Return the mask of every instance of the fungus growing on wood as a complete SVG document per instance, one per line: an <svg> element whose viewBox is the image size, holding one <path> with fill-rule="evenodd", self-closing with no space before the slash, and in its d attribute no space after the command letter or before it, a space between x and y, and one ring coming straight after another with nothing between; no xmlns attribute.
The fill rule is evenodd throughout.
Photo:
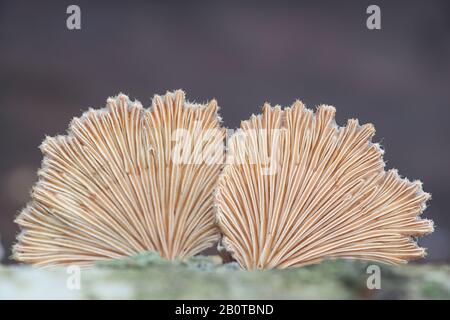
<svg viewBox="0 0 450 320"><path fill-rule="evenodd" d="M107 107L100 110L90 110L81 117L72 120L67 136L46 137L41 147L44 157L41 168L38 173L39 179L32 192L31 201L16 219L22 230L13 249L15 260L38 265L89 265L99 260L114 259L146 251L156 251L168 260L191 256L211 246L219 238L219 229L214 225L213 196L212 192L222 165L221 153L213 153L206 161L198 156L222 143L224 135L217 112L217 104L214 99L206 105L195 104L187 102L181 90L161 96L154 96L152 109L144 109L139 102L132 102L123 94L107 100Z"/></svg>
<svg viewBox="0 0 450 320"><path fill-rule="evenodd" d="M266 104L262 114L242 122L241 128L229 139L227 161L220 177L215 195L218 223L223 234L222 243L244 269L263 269L297 267L317 263L326 258L339 258L362 259L397 264L423 257L426 251L417 245L413 237L424 235L433 231L432 221L419 219L418 215L425 209L425 202L431 196L424 192L419 181L412 182L399 177L396 170L385 171L381 148L370 141L375 132L372 124L359 125L357 120L351 119L344 128L335 124L335 107L323 105L314 113L297 100L292 106L283 110L278 106L273 108Z"/></svg>

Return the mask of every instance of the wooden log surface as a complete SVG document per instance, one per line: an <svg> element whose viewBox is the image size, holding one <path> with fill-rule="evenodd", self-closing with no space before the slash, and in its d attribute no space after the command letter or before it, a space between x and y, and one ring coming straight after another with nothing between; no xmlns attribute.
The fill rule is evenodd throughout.
<svg viewBox="0 0 450 320"><path fill-rule="evenodd" d="M450 299L450 265L413 264L398 266L390 266L367 262L339 260L333 261L326 261L320 264L297 269L260 271L242 271L235 263L223 264L218 256L192 258L186 261L171 262L163 260L154 254L142 254L137 256L120 260L101 263L89 269L60 268L40 269L28 266L0 266L0 299L421 299ZM369 289L367 282L372 273L370 265L380 266L380 289ZM78 289L76 278L79 270L80 287Z"/></svg>

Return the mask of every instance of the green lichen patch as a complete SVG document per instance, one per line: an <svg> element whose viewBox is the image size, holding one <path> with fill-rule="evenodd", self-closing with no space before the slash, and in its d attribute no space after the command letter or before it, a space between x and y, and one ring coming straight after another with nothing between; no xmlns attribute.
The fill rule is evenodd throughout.
<svg viewBox="0 0 450 320"><path fill-rule="evenodd" d="M153 253L145 253L136 256L114 261L103 262L89 269L81 269L81 290L69 290L66 285L69 275L65 268L39 269L27 266L16 266L12 267L0 266L0 299L20 298L109 299L423 299L450 299L450 266L422 265L389 266L380 264L381 276L381 289L368 289L367 280L370 275L366 268L373 263L356 261L332 260L302 268L282 270L244 271L234 263L223 264L218 256L206 257L200 256L184 260L168 261Z"/></svg>

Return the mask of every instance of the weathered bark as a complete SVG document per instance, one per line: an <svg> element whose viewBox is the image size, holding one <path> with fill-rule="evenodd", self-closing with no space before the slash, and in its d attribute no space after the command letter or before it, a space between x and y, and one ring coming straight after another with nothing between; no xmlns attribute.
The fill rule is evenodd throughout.
<svg viewBox="0 0 450 320"><path fill-rule="evenodd" d="M0 266L0 299L27 299L31 298L46 299L349 299L370 298L403 299L436 298L450 299L450 266L442 265L419 265L393 266L379 265L381 269L381 290L367 288L368 277L367 268L371 263L352 261L329 261L316 265L297 269L248 272L242 271L234 264L221 264L219 257L197 257L184 262L167 262L152 254L146 254L118 261L106 262L89 269L81 269L81 290L68 290L67 282L74 283L66 268L49 269L38 269L27 266Z"/></svg>

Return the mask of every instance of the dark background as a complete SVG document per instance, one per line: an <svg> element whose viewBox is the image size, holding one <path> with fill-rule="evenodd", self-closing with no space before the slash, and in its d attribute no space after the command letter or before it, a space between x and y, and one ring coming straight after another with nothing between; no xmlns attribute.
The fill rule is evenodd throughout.
<svg viewBox="0 0 450 320"><path fill-rule="evenodd" d="M265 101L286 106L299 97L310 107L325 103L336 106L338 124L344 124L347 118L359 118L362 123L373 122L377 129L376 141L381 141L386 151L387 168L398 168L402 175L423 181L425 190L432 193L433 199L424 215L436 222L436 232L420 240L420 244L430 249L426 261L450 261L450 216L448 212L450 169L450 104L450 1L359 1L233 2L192 2L176 3L73 1L0 1L0 234L8 255L18 229L12 220L29 199L29 191L35 180L41 157L38 147L45 135L64 134L70 119L90 107L103 107L107 97L123 92L149 106L153 94L179 88L186 89L188 99L202 102L212 98L218 99L225 125L235 127L244 119L257 112ZM374 3L381 7L382 29L371 31L366 28L366 7ZM69 31L66 27L66 7L77 3L81 8L81 30Z"/></svg>

